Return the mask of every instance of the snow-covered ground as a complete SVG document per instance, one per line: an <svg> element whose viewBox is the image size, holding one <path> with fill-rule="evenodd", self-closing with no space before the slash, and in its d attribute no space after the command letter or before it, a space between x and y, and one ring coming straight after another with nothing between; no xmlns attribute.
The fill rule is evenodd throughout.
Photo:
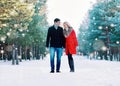
<svg viewBox="0 0 120 86"><path fill-rule="evenodd" d="M11 62L6 62L0 61L0 86L120 86L120 62L101 61L93 60L88 60L83 57L79 56L74 56L75 70L75 72L74 73L70 73L67 61L67 57L65 56L62 57L61 69L61 73L52 73L54 74L49 73L50 69L49 62L49 57L47 57L43 60L39 60L25 61L21 62L20 65L11 65Z"/></svg>

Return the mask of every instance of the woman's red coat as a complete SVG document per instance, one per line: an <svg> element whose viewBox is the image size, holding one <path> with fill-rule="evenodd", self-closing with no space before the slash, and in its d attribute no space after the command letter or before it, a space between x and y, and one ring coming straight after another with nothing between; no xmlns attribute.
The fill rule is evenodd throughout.
<svg viewBox="0 0 120 86"><path fill-rule="evenodd" d="M78 45L78 43L75 32L73 29L67 38L66 36L66 38L65 51L68 56L68 52L71 54L76 54L76 48Z"/></svg>

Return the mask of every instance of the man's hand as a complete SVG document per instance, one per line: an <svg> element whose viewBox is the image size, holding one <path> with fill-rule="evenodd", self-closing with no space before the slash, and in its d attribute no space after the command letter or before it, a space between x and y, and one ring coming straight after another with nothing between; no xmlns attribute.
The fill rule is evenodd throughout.
<svg viewBox="0 0 120 86"><path fill-rule="evenodd" d="M50 48L46 47L46 51L49 51L49 49Z"/></svg>

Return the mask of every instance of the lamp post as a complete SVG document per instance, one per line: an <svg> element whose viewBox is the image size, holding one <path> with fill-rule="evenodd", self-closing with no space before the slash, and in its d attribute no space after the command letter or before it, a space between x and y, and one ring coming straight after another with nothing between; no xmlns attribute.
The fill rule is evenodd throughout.
<svg viewBox="0 0 120 86"><path fill-rule="evenodd" d="M12 58L12 65L14 65L15 64L15 60L16 61L16 65L19 65L18 56L18 47L17 49L16 45L13 44L13 48L12 53L13 53Z"/></svg>
<svg viewBox="0 0 120 86"><path fill-rule="evenodd" d="M4 50L1 50L2 58L3 61Z"/></svg>
<svg viewBox="0 0 120 86"><path fill-rule="evenodd" d="M14 43L13 41L12 50L12 65L15 65L13 64L19 65L18 54L18 44L17 46L18 42L16 41L18 41L17 37L18 39L18 34L19 33L15 32ZM18 24L14 24L14 28L17 28L18 26ZM15 63L15 61L16 61L16 62Z"/></svg>

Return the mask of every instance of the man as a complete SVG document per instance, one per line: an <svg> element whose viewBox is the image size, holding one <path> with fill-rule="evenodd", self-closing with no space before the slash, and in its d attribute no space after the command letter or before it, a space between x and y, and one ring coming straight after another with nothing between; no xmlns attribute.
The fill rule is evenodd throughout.
<svg viewBox="0 0 120 86"><path fill-rule="evenodd" d="M56 54L57 59L56 66L56 72L59 73L60 71L61 59L63 48L65 45L65 39L63 33L63 29L64 28L60 27L60 19L56 18L55 20L54 18L54 25L50 27L49 27L47 35L46 44L47 49L49 46L50 48L50 63L51 69L50 73L54 73L55 71L54 72L55 68L54 61L55 53L56 51L57 56Z"/></svg>

